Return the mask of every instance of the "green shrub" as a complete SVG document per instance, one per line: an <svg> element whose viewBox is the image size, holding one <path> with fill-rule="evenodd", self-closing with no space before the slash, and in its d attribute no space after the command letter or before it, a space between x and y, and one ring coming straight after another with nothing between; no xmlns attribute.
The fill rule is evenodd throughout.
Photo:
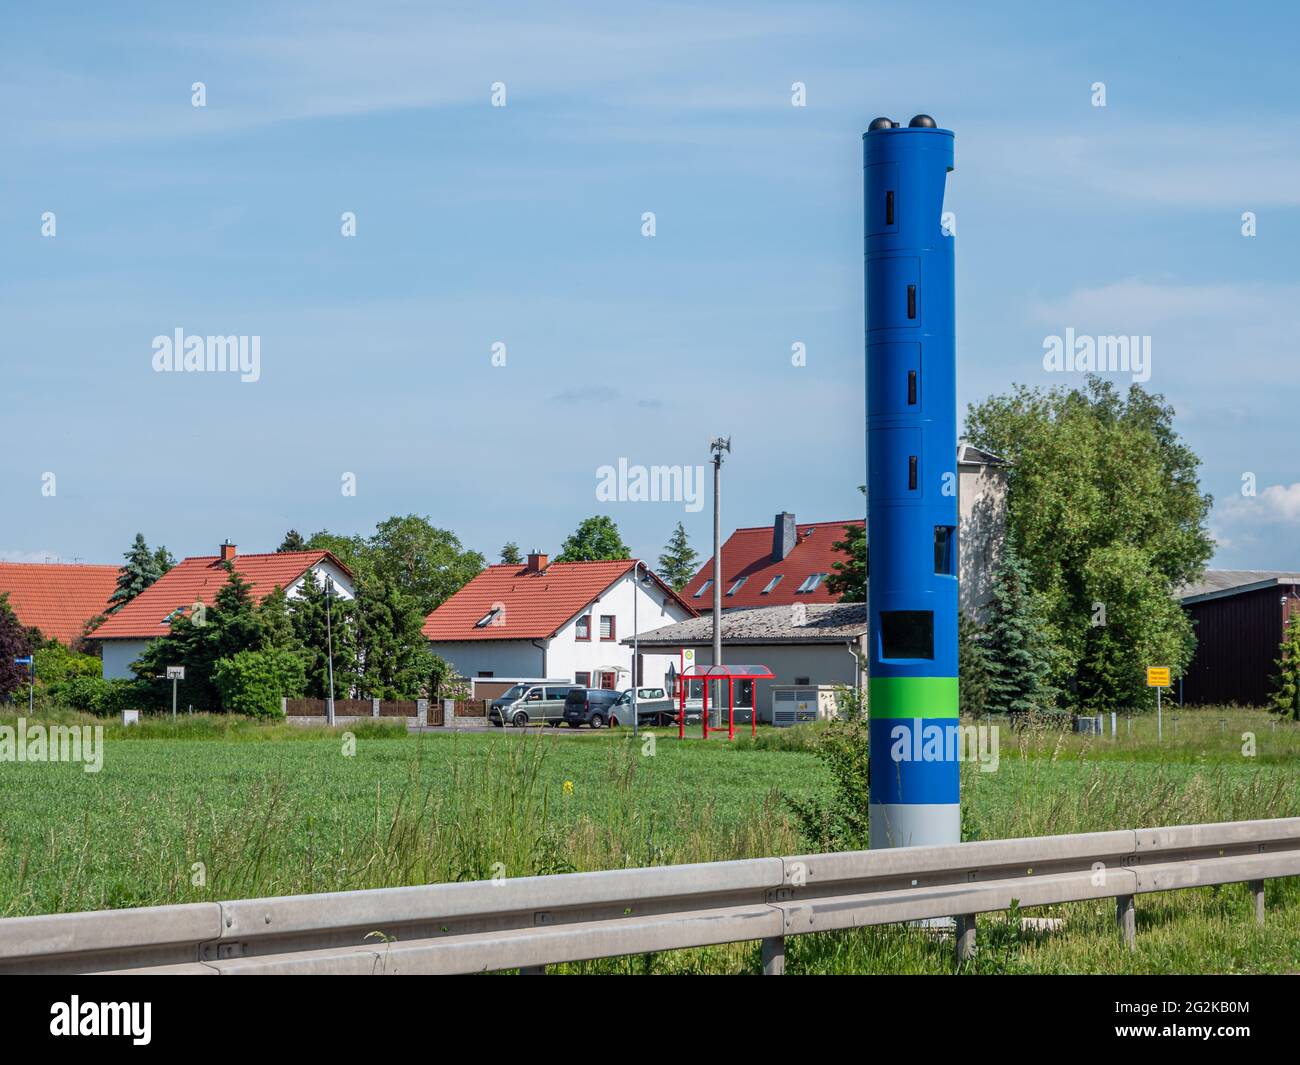
<svg viewBox="0 0 1300 1065"><path fill-rule="evenodd" d="M817 851L857 850L868 846L870 788L869 725L861 692L841 687L838 692L839 713L820 730L814 750L833 780L830 797L805 799L785 795L784 801L795 817L806 845Z"/></svg>
<svg viewBox="0 0 1300 1065"><path fill-rule="evenodd" d="M281 648L270 648L262 651L243 651L217 661L213 671L213 681L220 695L224 710L254 717L282 717L281 698L300 695L306 683L304 662L297 654Z"/></svg>
<svg viewBox="0 0 1300 1065"><path fill-rule="evenodd" d="M106 716L118 714L124 709L137 708L146 700L147 694L140 682L124 678L109 679L93 676L77 675L51 684L48 689L48 698L51 703L70 707L83 712Z"/></svg>

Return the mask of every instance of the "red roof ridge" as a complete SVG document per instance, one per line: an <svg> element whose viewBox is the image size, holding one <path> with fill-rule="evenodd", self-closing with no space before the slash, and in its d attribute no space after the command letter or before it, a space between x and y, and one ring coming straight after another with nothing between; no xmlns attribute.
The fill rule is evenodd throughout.
<svg viewBox="0 0 1300 1065"><path fill-rule="evenodd" d="M813 522L796 522L796 528L815 526L840 526L865 523L865 518L859 517L843 520L828 520ZM764 525L745 527L737 527L734 532L772 531L773 525L769 523Z"/></svg>

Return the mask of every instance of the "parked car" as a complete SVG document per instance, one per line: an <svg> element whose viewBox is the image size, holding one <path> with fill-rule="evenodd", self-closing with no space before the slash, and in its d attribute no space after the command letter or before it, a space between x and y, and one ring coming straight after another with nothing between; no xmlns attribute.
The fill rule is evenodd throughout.
<svg viewBox="0 0 1300 1065"><path fill-rule="evenodd" d="M620 725L619 710L621 693L613 690L576 687L569 692L564 704L564 718L570 728L578 728L585 724L597 729L607 725ZM626 719L628 711L623 711Z"/></svg>
<svg viewBox="0 0 1300 1065"><path fill-rule="evenodd" d="M637 716L639 725L667 726L677 722L678 708L663 687L638 687L637 692ZM623 691L617 704L618 710L626 714L627 720L631 721L632 701L632 688Z"/></svg>
<svg viewBox="0 0 1300 1065"><path fill-rule="evenodd" d="M507 722L516 727L524 727L531 723L549 724L558 727L564 719L565 700L573 685L539 684L516 684L489 704L488 719L493 726L502 727Z"/></svg>

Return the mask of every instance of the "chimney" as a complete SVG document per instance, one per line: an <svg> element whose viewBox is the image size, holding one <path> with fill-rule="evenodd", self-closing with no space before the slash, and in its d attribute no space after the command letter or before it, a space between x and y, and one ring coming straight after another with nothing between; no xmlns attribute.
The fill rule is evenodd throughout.
<svg viewBox="0 0 1300 1065"><path fill-rule="evenodd" d="M220 546L220 560L223 562L230 562L234 560L236 556L236 546L227 538Z"/></svg>
<svg viewBox="0 0 1300 1065"><path fill-rule="evenodd" d="M529 553L527 557L527 562L524 573L539 573L546 569L549 562L548 554L540 553L535 550Z"/></svg>
<svg viewBox="0 0 1300 1065"><path fill-rule="evenodd" d="M778 562L784 560L796 544L797 532L795 515L788 512L781 512L775 516L773 528L773 543L771 561Z"/></svg>

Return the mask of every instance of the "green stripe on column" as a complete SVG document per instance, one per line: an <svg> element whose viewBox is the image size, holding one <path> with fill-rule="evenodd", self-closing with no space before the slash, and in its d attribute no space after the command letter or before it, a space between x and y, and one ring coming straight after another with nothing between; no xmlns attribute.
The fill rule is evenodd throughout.
<svg viewBox="0 0 1300 1065"><path fill-rule="evenodd" d="M869 679L869 715L874 718L955 718L959 716L958 677L877 677Z"/></svg>

